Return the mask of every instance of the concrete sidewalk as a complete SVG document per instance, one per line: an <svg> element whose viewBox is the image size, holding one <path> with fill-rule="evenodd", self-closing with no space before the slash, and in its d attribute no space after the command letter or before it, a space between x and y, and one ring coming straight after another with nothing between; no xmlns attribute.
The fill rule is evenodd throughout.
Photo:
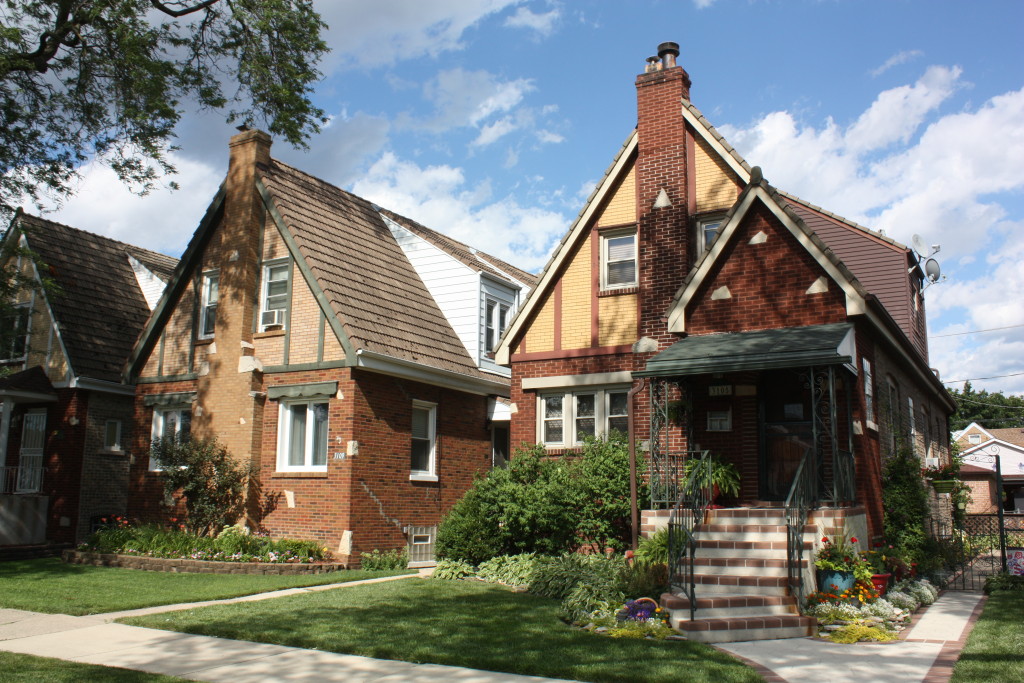
<svg viewBox="0 0 1024 683"><path fill-rule="evenodd" d="M837 644L815 638L739 642L719 644L719 648L769 670L776 677L767 679L795 683L903 683L948 681L954 664L976 618L983 596L979 593L945 592L928 608L899 641L884 643Z"/></svg>

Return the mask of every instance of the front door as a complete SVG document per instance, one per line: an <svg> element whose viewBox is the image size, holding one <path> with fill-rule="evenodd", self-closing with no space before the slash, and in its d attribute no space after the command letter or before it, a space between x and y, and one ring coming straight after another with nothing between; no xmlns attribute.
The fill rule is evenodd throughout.
<svg viewBox="0 0 1024 683"><path fill-rule="evenodd" d="M43 455L45 436L46 410L35 410L25 413L23 420L23 426L19 459L19 466L16 493L38 493L41 487Z"/></svg>
<svg viewBox="0 0 1024 683"><path fill-rule="evenodd" d="M805 374L792 370L778 370L765 373L762 380L760 413L761 417L761 432L760 495L763 500L784 501L787 497L797 470L805 454L813 448L813 432L810 391Z"/></svg>

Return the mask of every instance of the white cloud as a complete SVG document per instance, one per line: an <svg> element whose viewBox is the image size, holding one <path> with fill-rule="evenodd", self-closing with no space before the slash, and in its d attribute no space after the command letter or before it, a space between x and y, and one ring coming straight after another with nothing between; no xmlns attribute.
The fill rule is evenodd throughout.
<svg viewBox="0 0 1024 683"><path fill-rule="evenodd" d="M546 130L539 130L536 134L539 141L544 144L557 144L562 142L566 139L562 135Z"/></svg>
<svg viewBox="0 0 1024 683"><path fill-rule="evenodd" d="M530 270L543 266L555 241L561 237L568 226L562 214L535 207L523 206L512 197L492 198L488 182L472 184L467 181L462 170L447 165L422 167L412 162L401 160L392 153L385 153L353 187L353 192L382 206L408 216L433 229Z"/></svg>
<svg viewBox="0 0 1024 683"><path fill-rule="evenodd" d="M713 4L718 0L693 0L694 4L697 9L705 9Z"/></svg>
<svg viewBox="0 0 1024 683"><path fill-rule="evenodd" d="M504 82L485 70L471 71L459 68L442 71L424 86L424 97L434 104L437 112L434 118L424 124L428 129L438 132L461 126L477 126L494 115L510 112L521 104L526 94L535 89L530 79L518 79Z"/></svg>
<svg viewBox="0 0 1024 683"><path fill-rule="evenodd" d="M891 57L880 66L870 72L873 77L877 77L894 67L905 63L924 54L919 50L909 50L899 52Z"/></svg>
<svg viewBox="0 0 1024 683"><path fill-rule="evenodd" d="M495 142L506 135L516 130L517 125L510 117L505 117L482 127L478 136L470 145L474 147L485 147Z"/></svg>
<svg viewBox="0 0 1024 683"><path fill-rule="evenodd" d="M542 36L549 36L553 31L556 23L561 16L561 12L557 8L545 13L535 13L525 7L519 7L515 13L507 18L505 22L505 27L532 29Z"/></svg>
<svg viewBox="0 0 1024 683"><path fill-rule="evenodd" d="M769 181L783 189L907 243L919 232L928 244L942 244L940 259L950 279L928 290L930 318L934 327L940 318L964 317L975 330L1024 322L1024 251L1011 244L1024 225L1024 217L1010 213L1013 199L1024 189L1024 88L993 97L980 106L942 115L941 109L961 87L961 69L954 67L930 67L916 83L883 91L852 125L845 128L829 118L817 127L802 123L789 111L772 112L745 128L722 126L723 133L752 164L762 165ZM936 340L931 361L947 377L988 377L1021 370L1023 332L976 339L969 335ZM1011 386L996 379L984 386L1024 388L1024 381Z"/></svg>

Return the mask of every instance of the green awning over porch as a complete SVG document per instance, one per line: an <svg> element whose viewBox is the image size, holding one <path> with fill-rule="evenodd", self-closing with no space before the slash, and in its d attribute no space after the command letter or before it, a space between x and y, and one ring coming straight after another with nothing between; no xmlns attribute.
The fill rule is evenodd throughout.
<svg viewBox="0 0 1024 683"><path fill-rule="evenodd" d="M846 364L855 372L854 359L856 355L853 325L848 322L831 324L735 333L726 333L686 337L650 359L643 371L634 373L634 377L664 377L841 364Z"/></svg>

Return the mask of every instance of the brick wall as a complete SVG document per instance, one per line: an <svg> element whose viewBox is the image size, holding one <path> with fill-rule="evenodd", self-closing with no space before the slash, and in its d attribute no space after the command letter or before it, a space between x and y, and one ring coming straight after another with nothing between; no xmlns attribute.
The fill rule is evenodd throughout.
<svg viewBox="0 0 1024 683"><path fill-rule="evenodd" d="M129 462L129 445L135 441L134 435L135 425L133 418L134 397L91 392L89 397L81 482L81 496L76 534L78 540L82 540L90 531L91 519L96 516L111 514L124 514L127 509ZM106 423L110 420L118 420L121 425L121 451L110 451L105 448L105 437Z"/></svg>

